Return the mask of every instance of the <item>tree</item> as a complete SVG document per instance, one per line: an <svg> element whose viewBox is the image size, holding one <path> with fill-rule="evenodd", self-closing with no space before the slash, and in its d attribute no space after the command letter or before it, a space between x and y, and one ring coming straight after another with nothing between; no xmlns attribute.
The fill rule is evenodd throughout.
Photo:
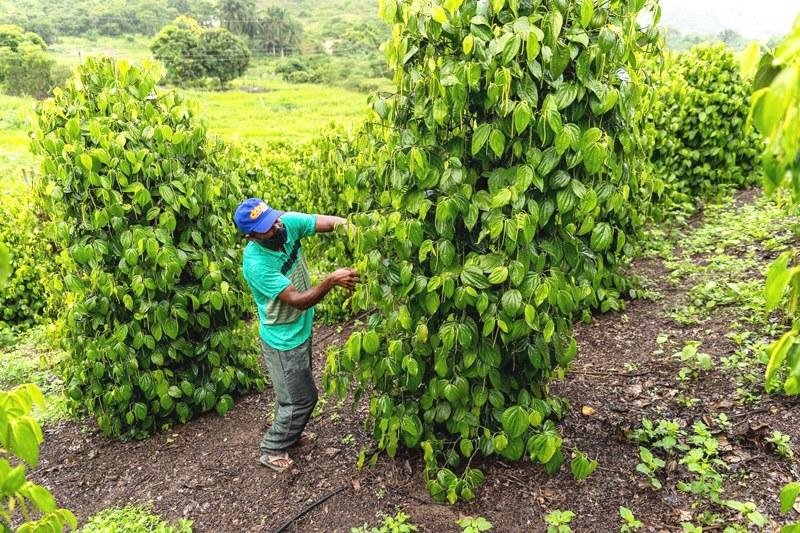
<svg viewBox="0 0 800 533"><path fill-rule="evenodd" d="M28 95L36 97L44 96L54 87L51 74L54 60L46 54L46 44L41 37L31 32L24 31L21 27L12 25L0 25L0 85L5 93L15 95Z"/></svg>
<svg viewBox="0 0 800 533"><path fill-rule="evenodd" d="M273 55L285 55L286 51L296 48L302 40L303 32L302 25L283 8L274 6L267 9L265 13L258 18L258 31L255 39L259 48L269 51Z"/></svg>
<svg viewBox="0 0 800 533"><path fill-rule="evenodd" d="M199 51L202 30L196 21L187 17L177 17L174 22L163 27L151 43L150 48L155 58L164 63L167 72L166 81L180 85L195 80L201 79L207 76L203 57Z"/></svg>
<svg viewBox="0 0 800 533"><path fill-rule="evenodd" d="M197 52L202 59L206 76L218 79L221 88L229 81L241 75L246 71L250 58L250 52L243 40L224 29L211 29L203 32L200 36L199 46Z"/></svg>
<svg viewBox="0 0 800 533"><path fill-rule="evenodd" d="M223 24L223 27L232 32L245 35L252 39L255 35L255 30L256 10L254 0L221 0L218 7Z"/></svg>
<svg viewBox="0 0 800 533"><path fill-rule="evenodd" d="M202 29L195 20L185 17L178 17L175 21L162 29L151 44L154 57L164 63L167 69L167 81L177 84L183 84L209 77L216 78L221 88L229 81L243 74L249 64L250 52L243 40L224 29Z"/></svg>
<svg viewBox="0 0 800 533"><path fill-rule="evenodd" d="M734 49L738 49L743 48L746 43L744 37L736 31L728 29L725 29L718 34L717 38L724 43L729 47Z"/></svg>

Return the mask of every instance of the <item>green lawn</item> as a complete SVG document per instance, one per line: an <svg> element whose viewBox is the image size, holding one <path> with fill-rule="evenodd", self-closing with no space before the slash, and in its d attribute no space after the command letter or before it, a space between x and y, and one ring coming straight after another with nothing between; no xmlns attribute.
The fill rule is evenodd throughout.
<svg viewBox="0 0 800 533"><path fill-rule="evenodd" d="M5 200L12 197L17 197L29 187L24 178L23 169L30 168L35 164L35 158L29 153L27 132L32 125L34 100L30 98L11 97L0 94L0 196Z"/></svg>
<svg viewBox="0 0 800 533"><path fill-rule="evenodd" d="M258 143L279 140L299 143L309 140L332 121L349 128L360 121L366 108L366 95L342 88L308 84L304 85L288 84L273 74L273 61L260 59L253 61L251 67L243 77L231 83L231 88L225 91L185 90L199 105L201 115L208 119L211 133L236 141L246 141ZM20 198L29 186L23 178L23 170L35 167L36 160L29 152L27 134L33 124L34 99L0 95L0 194L5 198ZM49 49L61 67L72 67L90 55L107 54L138 62L150 56L146 38L137 37L132 40L103 38L92 41L86 39L66 37Z"/></svg>
<svg viewBox="0 0 800 533"><path fill-rule="evenodd" d="M136 36L129 39L123 38L99 37L95 40L77 37L64 36L59 38L59 42L49 45L48 50L58 64L72 67L81 63L88 57L98 55L106 55L119 58L124 58L132 62L139 62L152 56L148 47L151 40L151 37Z"/></svg>
<svg viewBox="0 0 800 533"><path fill-rule="evenodd" d="M317 85L293 85L274 79L265 91L252 93L234 89L226 92L186 91L193 99L199 102L201 114L208 119L211 132L233 140L242 140L258 142L279 140L301 142L308 140L323 127L332 122L349 127L358 122L363 117L366 106L366 95L334 87L325 87Z"/></svg>

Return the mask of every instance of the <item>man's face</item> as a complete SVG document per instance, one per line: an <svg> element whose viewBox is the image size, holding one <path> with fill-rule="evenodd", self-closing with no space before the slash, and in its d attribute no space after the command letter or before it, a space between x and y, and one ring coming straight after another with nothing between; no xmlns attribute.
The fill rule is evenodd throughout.
<svg viewBox="0 0 800 533"><path fill-rule="evenodd" d="M277 229L283 228L283 223L279 218L267 232L253 232L247 237L257 240L262 240L271 238L275 233Z"/></svg>

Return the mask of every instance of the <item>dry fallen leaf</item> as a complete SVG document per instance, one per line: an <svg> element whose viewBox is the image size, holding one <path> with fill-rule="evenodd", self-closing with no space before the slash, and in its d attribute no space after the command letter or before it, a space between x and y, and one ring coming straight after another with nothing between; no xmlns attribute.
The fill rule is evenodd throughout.
<svg viewBox="0 0 800 533"><path fill-rule="evenodd" d="M632 385L625 389L625 394L635 397L639 396L642 393L643 389L642 385L637 383Z"/></svg>
<svg viewBox="0 0 800 533"><path fill-rule="evenodd" d="M596 413L595 409L589 406L583 406L581 410L582 414L585 416L594 416Z"/></svg>

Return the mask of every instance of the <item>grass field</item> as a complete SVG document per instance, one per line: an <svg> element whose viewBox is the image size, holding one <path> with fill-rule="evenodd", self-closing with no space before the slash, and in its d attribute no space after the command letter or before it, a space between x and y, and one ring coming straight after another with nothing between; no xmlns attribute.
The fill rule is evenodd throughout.
<svg viewBox="0 0 800 533"><path fill-rule="evenodd" d="M51 44L47 49L59 65L74 66L81 63L88 57L96 55L106 55L119 58L124 58L135 63L152 57L148 47L151 38L140 36L124 38L99 37L93 40L84 38L64 36L60 38L59 42Z"/></svg>
<svg viewBox="0 0 800 533"><path fill-rule="evenodd" d="M18 197L28 186L23 177L23 169L30 168L35 164L35 158L30 152L28 146L28 139L26 133L32 125L34 100L30 98L11 97L0 94L0 196L4 199Z"/></svg>
<svg viewBox="0 0 800 533"><path fill-rule="evenodd" d="M208 119L211 133L233 140L260 143L279 140L298 143L309 140L331 121L349 128L362 119L366 105L366 95L343 88L309 84L299 85L286 83L272 73L273 60L256 59L243 77L233 82L227 91L184 90L190 97L198 102L201 115ZM20 197L29 186L24 179L23 170L34 167L37 161L29 151L27 133L34 123L34 99L0 95L0 193L5 198ZM100 38L95 41L78 38L66 38L49 48L60 67L73 67L91 55L105 54L138 62L150 57L145 38L137 37L132 40Z"/></svg>
<svg viewBox="0 0 800 533"><path fill-rule="evenodd" d="M308 140L325 125L332 122L348 127L353 125L363 116L366 103L366 95L339 88L314 85L293 85L275 79L261 92L252 93L236 90L221 92L199 91L185 91L194 99L199 102L202 115L208 118L211 132L233 140L244 140L257 142L281 140L295 142L302 142Z"/></svg>

